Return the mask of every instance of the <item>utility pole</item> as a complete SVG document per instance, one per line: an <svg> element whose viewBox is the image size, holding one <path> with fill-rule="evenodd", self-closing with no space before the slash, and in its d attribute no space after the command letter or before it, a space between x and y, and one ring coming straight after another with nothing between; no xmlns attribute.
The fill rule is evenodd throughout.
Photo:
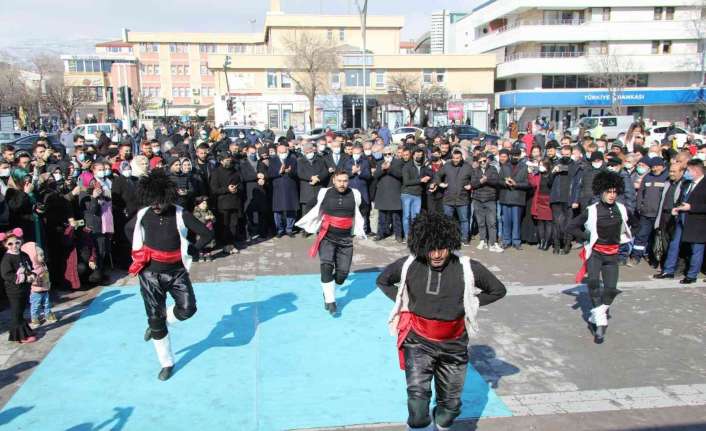
<svg viewBox="0 0 706 431"><path fill-rule="evenodd" d="M356 0L356 4L360 15L361 25L362 43L363 41L362 52L363 56L362 61L363 87L362 128L363 131L367 130L367 81L366 77L367 57L366 40L367 18L367 12L368 0L363 0L363 6L361 7L359 0Z"/></svg>
<svg viewBox="0 0 706 431"><path fill-rule="evenodd" d="M225 78L227 90L226 101L226 105L229 111L229 123L231 118L233 113L230 91L228 76L228 70L227 72L228 67L231 63L231 57L226 54L223 67L224 71Z"/></svg>

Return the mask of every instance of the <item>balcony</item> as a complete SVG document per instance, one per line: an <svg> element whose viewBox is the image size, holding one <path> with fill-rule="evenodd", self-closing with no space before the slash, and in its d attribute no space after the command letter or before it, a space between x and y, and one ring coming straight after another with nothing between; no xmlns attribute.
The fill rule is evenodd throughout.
<svg viewBox="0 0 706 431"><path fill-rule="evenodd" d="M550 53L534 52L524 52L512 54L506 57L504 62L497 65L497 79L505 79L525 75L548 74L592 74L601 69L597 65L601 61L602 55L582 52ZM625 65L629 69L621 72L628 73L657 73L696 72L700 71L699 54L662 54L640 55L617 55L619 64Z"/></svg>
<svg viewBox="0 0 706 431"><path fill-rule="evenodd" d="M581 25L585 23L585 19L571 19L567 20L518 20L510 24L498 28L492 31L479 35L478 40L489 36L495 35L517 28L525 26L554 26L558 25L563 26Z"/></svg>

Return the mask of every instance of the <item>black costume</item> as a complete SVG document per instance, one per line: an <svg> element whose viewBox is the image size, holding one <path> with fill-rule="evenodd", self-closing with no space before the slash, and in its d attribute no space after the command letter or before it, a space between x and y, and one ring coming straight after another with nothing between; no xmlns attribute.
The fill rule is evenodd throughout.
<svg viewBox="0 0 706 431"><path fill-rule="evenodd" d="M608 321L608 310L614 299L618 294L617 283L619 274L618 257L620 243L629 242L631 236L628 224L628 216L626 207L617 201L611 204L602 199L598 202L590 205L583 210L580 215L572 220L568 225L567 232L576 238L586 242L581 254L584 265L577 275L576 282L582 282L584 273L587 277L587 284L590 298L593 306L589 320L589 327L594 335L594 341L598 344L603 342ZM624 190L623 181L619 174L601 170L594 178L593 188L596 195L601 196L606 190L615 189L619 194Z"/></svg>
<svg viewBox="0 0 706 431"><path fill-rule="evenodd" d="M19 342L33 336L34 333L27 323L24 317L24 312L29 300L30 290L30 282L20 280L20 274L26 277L32 274L32 263L29 257L26 253L20 251L18 254L5 253L0 264L0 272L4 281L5 291L10 305L11 315L11 320L9 330L9 341Z"/></svg>
<svg viewBox="0 0 706 431"><path fill-rule="evenodd" d="M503 297L506 292L504 285L486 268L479 262L451 253L461 247L460 230L452 219L442 214L424 212L413 222L409 246L413 256L400 259L388 266L377 278L377 285L389 298L395 300L395 308L391 317L391 323L398 336L398 346L406 374L409 418L407 423L410 429L428 429L433 419L438 429L448 429L461 412L461 397L469 359L468 350L469 336L476 332L475 315L479 307L489 304ZM441 267L434 267L429 262L427 256L431 251L443 249L450 253L446 261ZM437 403L432 419L429 414L432 378L435 382Z"/></svg>
<svg viewBox="0 0 706 431"><path fill-rule="evenodd" d="M148 327L145 333L145 340L153 340L158 357L162 366L159 378L164 381L170 377L174 362L168 334L167 323L174 323L188 319L196 312L196 300L188 272L191 261L190 255L199 251L213 239L213 233L189 212L172 204L176 196L175 186L163 172L158 170L141 179L138 185L138 194L149 207L141 209L126 227L126 233L133 241L133 263L130 268L130 274L138 274L143 299L148 320ZM198 236L194 246L187 245L186 231L192 231ZM174 300L175 304L167 309L166 304L167 292ZM156 213L154 205L160 205Z"/></svg>

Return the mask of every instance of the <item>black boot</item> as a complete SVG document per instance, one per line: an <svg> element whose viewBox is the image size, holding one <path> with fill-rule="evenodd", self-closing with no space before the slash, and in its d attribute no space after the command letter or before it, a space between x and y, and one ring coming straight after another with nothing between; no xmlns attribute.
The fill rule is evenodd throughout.
<svg viewBox="0 0 706 431"><path fill-rule="evenodd" d="M145 342L150 341L152 338L152 333L150 328L148 327L145 331L144 336L144 338L143 336Z"/></svg>
<svg viewBox="0 0 706 431"><path fill-rule="evenodd" d="M595 344L601 344L604 342L605 334L607 327L608 326L595 326L594 336L594 340Z"/></svg>
<svg viewBox="0 0 706 431"><path fill-rule="evenodd" d="M333 316L337 315L337 306L336 302L332 302L334 303L326 303L325 306L326 310Z"/></svg>
<svg viewBox="0 0 706 431"><path fill-rule="evenodd" d="M173 366L169 366L171 367L166 367L162 368L158 375L158 379L162 381L166 381L167 380L171 377L173 369Z"/></svg>

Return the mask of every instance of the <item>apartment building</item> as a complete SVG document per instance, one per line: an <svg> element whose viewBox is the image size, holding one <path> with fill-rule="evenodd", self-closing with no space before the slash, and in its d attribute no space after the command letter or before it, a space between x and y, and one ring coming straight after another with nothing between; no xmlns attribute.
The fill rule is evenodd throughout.
<svg viewBox="0 0 706 431"><path fill-rule="evenodd" d="M495 87L497 116L501 125L513 119L525 122L541 116L565 126L583 116L605 114L619 108L626 113L661 122L683 120L688 116L703 115L699 110L702 98L700 90L703 80L703 42L706 36L703 8L691 0L625 0L618 2L603 0L490 0L477 5L469 15L448 26L445 31L455 34L448 42L444 52L495 55L497 66ZM606 88L606 80L600 76L616 78L620 88Z"/></svg>

